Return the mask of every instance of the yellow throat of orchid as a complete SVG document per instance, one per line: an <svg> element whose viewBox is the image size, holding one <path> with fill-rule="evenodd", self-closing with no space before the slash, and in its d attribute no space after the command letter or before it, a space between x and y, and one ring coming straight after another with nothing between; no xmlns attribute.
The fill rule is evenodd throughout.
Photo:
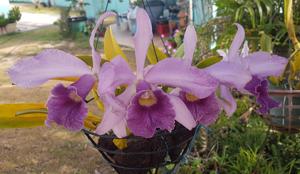
<svg viewBox="0 0 300 174"><path fill-rule="evenodd" d="M194 102L198 100L199 98L193 95L194 94L187 93L186 92L185 97L189 102Z"/></svg>
<svg viewBox="0 0 300 174"><path fill-rule="evenodd" d="M148 90L144 92L140 97L138 101L141 106L145 106L149 107L157 103L157 99L153 92L154 91Z"/></svg>
<svg viewBox="0 0 300 174"><path fill-rule="evenodd" d="M78 103L81 102L82 99L81 98L75 91L71 91L69 95L69 98Z"/></svg>

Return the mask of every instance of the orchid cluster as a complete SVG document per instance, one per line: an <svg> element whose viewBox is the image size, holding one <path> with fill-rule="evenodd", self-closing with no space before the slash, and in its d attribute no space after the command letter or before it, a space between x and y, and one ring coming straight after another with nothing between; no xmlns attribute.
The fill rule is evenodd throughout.
<svg viewBox="0 0 300 174"><path fill-rule="evenodd" d="M95 131L101 135L112 131L117 137L121 138L131 134L149 139L159 130L166 130L170 132L174 129L176 121L191 131L198 124L209 126L216 121L220 112L223 108L230 117L236 109L236 104L230 90L234 88L243 93L255 95L261 107L259 111L264 114L272 107L276 107L277 103L268 97L266 77L280 75L287 63L285 58L277 56L264 52L249 53L246 44L240 54L239 50L244 41L244 29L237 23L238 31L228 52L218 51L224 57L222 61L204 69L192 66L193 55L196 47L197 37L193 26L187 26L184 38L184 55L182 59L172 57L161 60L157 64L145 66L145 62L147 51L153 37L150 19L145 10L139 9L137 13L137 30L133 39L135 48L136 72L132 71L125 59L120 56L115 57L112 61L100 65L101 57L94 47L95 32L105 18L116 15L110 11L102 15L97 22L95 27L91 34L90 43L92 50L93 67L91 68L82 61L74 56L59 50L52 49L46 50L34 57L22 60L9 69L9 74L13 83L22 87L34 87L56 78L74 77L78 80L68 86L61 84L56 85L52 90L47 102L48 114L46 125L50 126L53 122L73 131L80 131L83 127L83 121L87 114L88 110L85 99L92 89L96 90L105 107L103 118ZM124 88L123 93L116 93L117 88Z"/></svg>

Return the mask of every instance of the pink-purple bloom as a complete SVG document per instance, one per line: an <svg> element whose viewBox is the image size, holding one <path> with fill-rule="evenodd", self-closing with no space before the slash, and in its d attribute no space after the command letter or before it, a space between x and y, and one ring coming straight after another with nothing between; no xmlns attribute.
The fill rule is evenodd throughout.
<svg viewBox="0 0 300 174"><path fill-rule="evenodd" d="M247 91L256 96L257 102L261 105L260 112L267 113L269 109L279 105L267 96L268 83L265 77L272 76L279 76L288 61L284 58L264 52L256 52L248 55L248 49L246 45L240 54L239 50L244 40L245 34L243 28L237 24L238 31L227 54L219 50L224 60L205 69L199 69L191 65L196 46L197 38L195 29L191 26L187 27L184 38L184 59L167 58L154 65L145 66L147 51L153 37L151 23L146 11L142 9L137 9L137 29L134 38L136 65L136 72L132 71L127 63L121 56L117 56L111 61L104 64L100 67L101 58L94 46L94 41L97 30L105 18L116 14L109 12L101 15L92 33L89 41L92 50L93 68L88 67L84 62L72 55L56 49L49 49L42 52L35 57L22 60L15 64L8 72L14 84L23 87L35 87L55 78L74 78L79 79L72 84L65 86L60 83L53 88L47 102L48 114L46 125L50 126L54 122L72 131L80 131L83 127L83 122L88 112L85 99L91 90L96 87L105 108L103 117L95 132L101 135L112 130L117 137L121 138L128 135L128 130L135 135L147 138L151 138L158 130L166 130L171 132L174 128L176 121L191 131L197 124L210 125L217 120L221 107L230 115L236 110L236 103L229 88L235 88L243 92ZM115 93L120 88L126 88L122 93ZM221 96L215 96L218 88Z"/></svg>
<svg viewBox="0 0 300 174"><path fill-rule="evenodd" d="M271 108L278 107L279 105L279 103L270 98L268 94L268 83L267 79L262 79L256 76L253 76L252 80L250 82L246 84L245 89L255 96L256 96L257 103L260 104L259 112L263 114L266 114Z"/></svg>
<svg viewBox="0 0 300 174"><path fill-rule="evenodd" d="M220 111L220 107L216 98L215 93L211 93L210 95L203 96L199 99L196 95L195 97L192 92L184 89L185 88L182 88L183 90L174 89L173 93L177 94L186 105L189 110L192 114L195 120L198 124L209 125L215 122L218 117ZM196 32L193 26L188 26L185 33L184 40L184 56L183 61L185 66L189 67L191 70L197 68L192 66L192 61L194 52L196 47L197 37ZM199 70L194 70L202 73L201 74L197 76L200 78L204 78L200 75L204 75L209 78L210 76L211 82L208 83L214 84L218 84L218 82L207 73L202 70L197 69Z"/></svg>
<svg viewBox="0 0 300 174"><path fill-rule="evenodd" d="M56 85L52 90L49 98L47 103L48 113L48 117L46 121L46 125L50 126L51 122L55 122L59 125L63 125L66 128L73 131L80 131L83 127L83 123L84 119L88 112L88 110L84 99L85 99L89 92L92 88L96 80L94 76L90 75L82 75L79 80L72 84L66 87L61 84Z"/></svg>
<svg viewBox="0 0 300 174"><path fill-rule="evenodd" d="M207 97L202 99L194 98L192 97L194 96L189 96L189 94L182 91L181 90L179 95L182 100L186 105L189 110L192 114L197 123L200 124L207 126L210 125L216 121L220 112L220 107L217 99L214 93Z"/></svg>
<svg viewBox="0 0 300 174"><path fill-rule="evenodd" d="M175 125L175 120L180 123L188 129L191 129L197 125L192 115L182 100L178 96L164 92L159 86L164 85L175 88L178 88L185 92L192 94L200 99L208 97L215 92L218 82L207 73L196 68L185 64L184 61L173 58L168 58L163 60L152 66L144 67L146 55L149 45L153 36L150 20L145 10L139 9L137 12L137 31L134 37L136 64L137 71L135 75L130 69L126 62L120 57L116 57L110 62L104 64L99 74L99 80L103 83L99 83L98 91L105 105L110 106L108 111L104 115L103 120L96 130L97 134L103 134L111 130L119 137L126 136L125 129L121 130L115 125L119 124L126 125L134 135L150 138L154 135L157 129L172 131ZM120 96L115 96L115 88L122 85L126 85L127 89ZM116 73L122 70L122 74Z"/></svg>
<svg viewBox="0 0 300 174"><path fill-rule="evenodd" d="M207 68L207 70L211 75L220 80L222 84L220 87L221 91L220 96L221 97L220 102L224 109L228 115L232 115L236 108L236 103L234 99L229 90L230 88L234 87L240 91L245 93L245 89L247 90L257 97L257 102L263 107L259 110L265 113L271 108L277 106L274 101L268 98L266 77L271 76L280 76L288 62L286 58L271 54L267 52L263 52L261 51L250 54L248 53L249 49L246 42L244 45L244 47L241 52L239 50L243 43L245 38L245 32L242 26L236 23L238 30L235 36L228 53L226 53L223 51L219 50L219 54L223 57L222 61ZM236 70L242 68L242 71L236 72L236 77L230 80L224 77L224 72L230 70ZM241 73L245 74L249 74L247 79L242 80L239 76ZM230 64L231 68L228 68Z"/></svg>
<svg viewBox="0 0 300 174"><path fill-rule="evenodd" d="M22 60L18 62L12 67L9 69L8 73L10 76L13 83L22 87L35 87L55 78L67 78L65 77L80 78L76 82L66 87L62 84L59 84L52 89L51 94L46 105L48 109L48 117L45 123L50 126L50 122L54 122L63 126L72 131L79 131L83 126L83 121L87 114L88 110L85 101L87 95L93 87L97 79L96 75L100 69L100 56L96 51L94 47L94 40L97 29L102 22L106 17L116 15L110 12L100 16L95 28L92 32L90 39L90 45L92 49L93 67L91 70L83 61L72 55L56 49L49 49L42 52L35 57Z"/></svg>

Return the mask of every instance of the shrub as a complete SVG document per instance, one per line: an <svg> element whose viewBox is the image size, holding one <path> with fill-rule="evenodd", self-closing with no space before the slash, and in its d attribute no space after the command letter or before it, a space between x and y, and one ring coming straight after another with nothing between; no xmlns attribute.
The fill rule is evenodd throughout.
<svg viewBox="0 0 300 174"><path fill-rule="evenodd" d="M8 23L8 21L3 14L1 15L0 16L0 27L5 27Z"/></svg>
<svg viewBox="0 0 300 174"><path fill-rule="evenodd" d="M14 7L9 11L8 16L8 21L9 23L13 23L20 20L21 18L21 13L19 7Z"/></svg>

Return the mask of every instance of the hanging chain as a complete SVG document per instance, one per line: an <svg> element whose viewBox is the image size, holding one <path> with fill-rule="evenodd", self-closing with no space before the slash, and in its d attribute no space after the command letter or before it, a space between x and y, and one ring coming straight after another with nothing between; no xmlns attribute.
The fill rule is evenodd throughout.
<svg viewBox="0 0 300 174"><path fill-rule="evenodd" d="M96 50L98 47L98 45L100 37L98 34L95 46ZM107 12L109 3L110 3L110 0L107 0L107 2L105 8L104 13ZM103 20L99 28L100 30L100 32L103 28L103 26L104 20Z"/></svg>
<svg viewBox="0 0 300 174"><path fill-rule="evenodd" d="M153 18L155 23L156 21L156 20L153 14L150 6L148 0L146 0L142 0L143 7L146 11L146 7L145 2L146 1L147 5L149 9L150 15L152 16L152 20ZM160 39L163 44L165 51L168 57L170 57L167 46L166 45L162 37L160 36L162 35L159 35ZM158 58L155 47L153 39L152 40L152 44L156 58L156 59L158 63Z"/></svg>

